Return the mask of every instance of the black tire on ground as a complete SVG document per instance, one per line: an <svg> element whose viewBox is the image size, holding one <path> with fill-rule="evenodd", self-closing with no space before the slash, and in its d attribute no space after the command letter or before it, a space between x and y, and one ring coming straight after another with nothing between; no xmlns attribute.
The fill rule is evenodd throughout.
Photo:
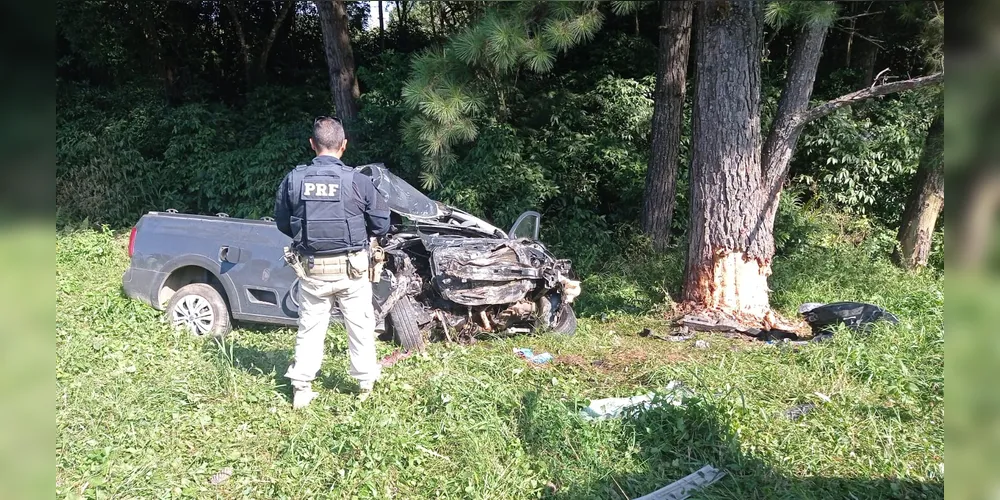
<svg viewBox="0 0 1000 500"><path fill-rule="evenodd" d="M570 336L574 335L577 325L577 319L574 311L571 305L567 304L561 304L555 315L551 330L562 335Z"/></svg>
<svg viewBox="0 0 1000 500"><path fill-rule="evenodd" d="M203 283L193 283L185 286L178 290L171 298L165 310L166 320L177 328L184 329L199 337L212 337L221 338L228 334L231 330L230 312L221 294L211 285Z"/></svg>
<svg viewBox="0 0 1000 500"><path fill-rule="evenodd" d="M417 317L411 297L405 296L399 299L393 306L388 315L389 325L392 329L394 341L400 344L408 351L414 351L419 352L424 350L425 346L425 341L417 323Z"/></svg>

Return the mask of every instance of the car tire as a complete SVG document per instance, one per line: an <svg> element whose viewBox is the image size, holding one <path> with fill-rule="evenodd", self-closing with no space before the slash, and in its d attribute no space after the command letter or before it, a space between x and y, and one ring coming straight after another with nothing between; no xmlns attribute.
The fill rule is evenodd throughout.
<svg viewBox="0 0 1000 500"><path fill-rule="evenodd" d="M425 346L425 341L418 325L416 312L411 298L407 296L403 296L395 303L389 313L389 321L392 331L394 341L400 344L405 350L419 352L424 350Z"/></svg>
<svg viewBox="0 0 1000 500"><path fill-rule="evenodd" d="M176 328L189 330L194 336L221 338L228 334L231 330L231 322L229 309L220 293L211 285L203 283L195 283L184 286L173 295L168 303L165 313L167 321Z"/></svg>
<svg viewBox="0 0 1000 500"><path fill-rule="evenodd" d="M577 319L574 311L571 305L567 304L562 304L557 311L552 325L552 331L562 335L569 336L574 335L577 327Z"/></svg>

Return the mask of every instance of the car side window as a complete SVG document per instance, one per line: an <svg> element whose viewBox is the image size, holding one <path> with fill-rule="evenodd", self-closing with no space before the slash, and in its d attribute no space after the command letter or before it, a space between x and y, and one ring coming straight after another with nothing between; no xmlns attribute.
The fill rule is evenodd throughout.
<svg viewBox="0 0 1000 500"><path fill-rule="evenodd" d="M540 213L533 211L528 211L519 216L513 225L509 234L510 239L517 239L526 238L538 241L540 225Z"/></svg>

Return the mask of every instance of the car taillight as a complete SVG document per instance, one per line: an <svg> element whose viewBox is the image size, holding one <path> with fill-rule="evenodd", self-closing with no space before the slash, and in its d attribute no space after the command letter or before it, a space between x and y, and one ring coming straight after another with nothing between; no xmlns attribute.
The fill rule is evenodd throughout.
<svg viewBox="0 0 1000 500"><path fill-rule="evenodd" d="M130 232L128 247L128 257L131 258L134 253L135 238L136 236L137 228L133 227Z"/></svg>

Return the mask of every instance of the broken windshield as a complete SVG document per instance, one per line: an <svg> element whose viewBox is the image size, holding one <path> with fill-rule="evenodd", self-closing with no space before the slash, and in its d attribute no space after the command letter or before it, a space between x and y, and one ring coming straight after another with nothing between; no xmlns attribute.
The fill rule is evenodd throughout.
<svg viewBox="0 0 1000 500"><path fill-rule="evenodd" d="M365 174L370 175L376 188L386 199L391 210L407 217L416 218L439 217L442 213L439 204L425 195L414 187L390 172L382 163L359 166L358 170Z"/></svg>

